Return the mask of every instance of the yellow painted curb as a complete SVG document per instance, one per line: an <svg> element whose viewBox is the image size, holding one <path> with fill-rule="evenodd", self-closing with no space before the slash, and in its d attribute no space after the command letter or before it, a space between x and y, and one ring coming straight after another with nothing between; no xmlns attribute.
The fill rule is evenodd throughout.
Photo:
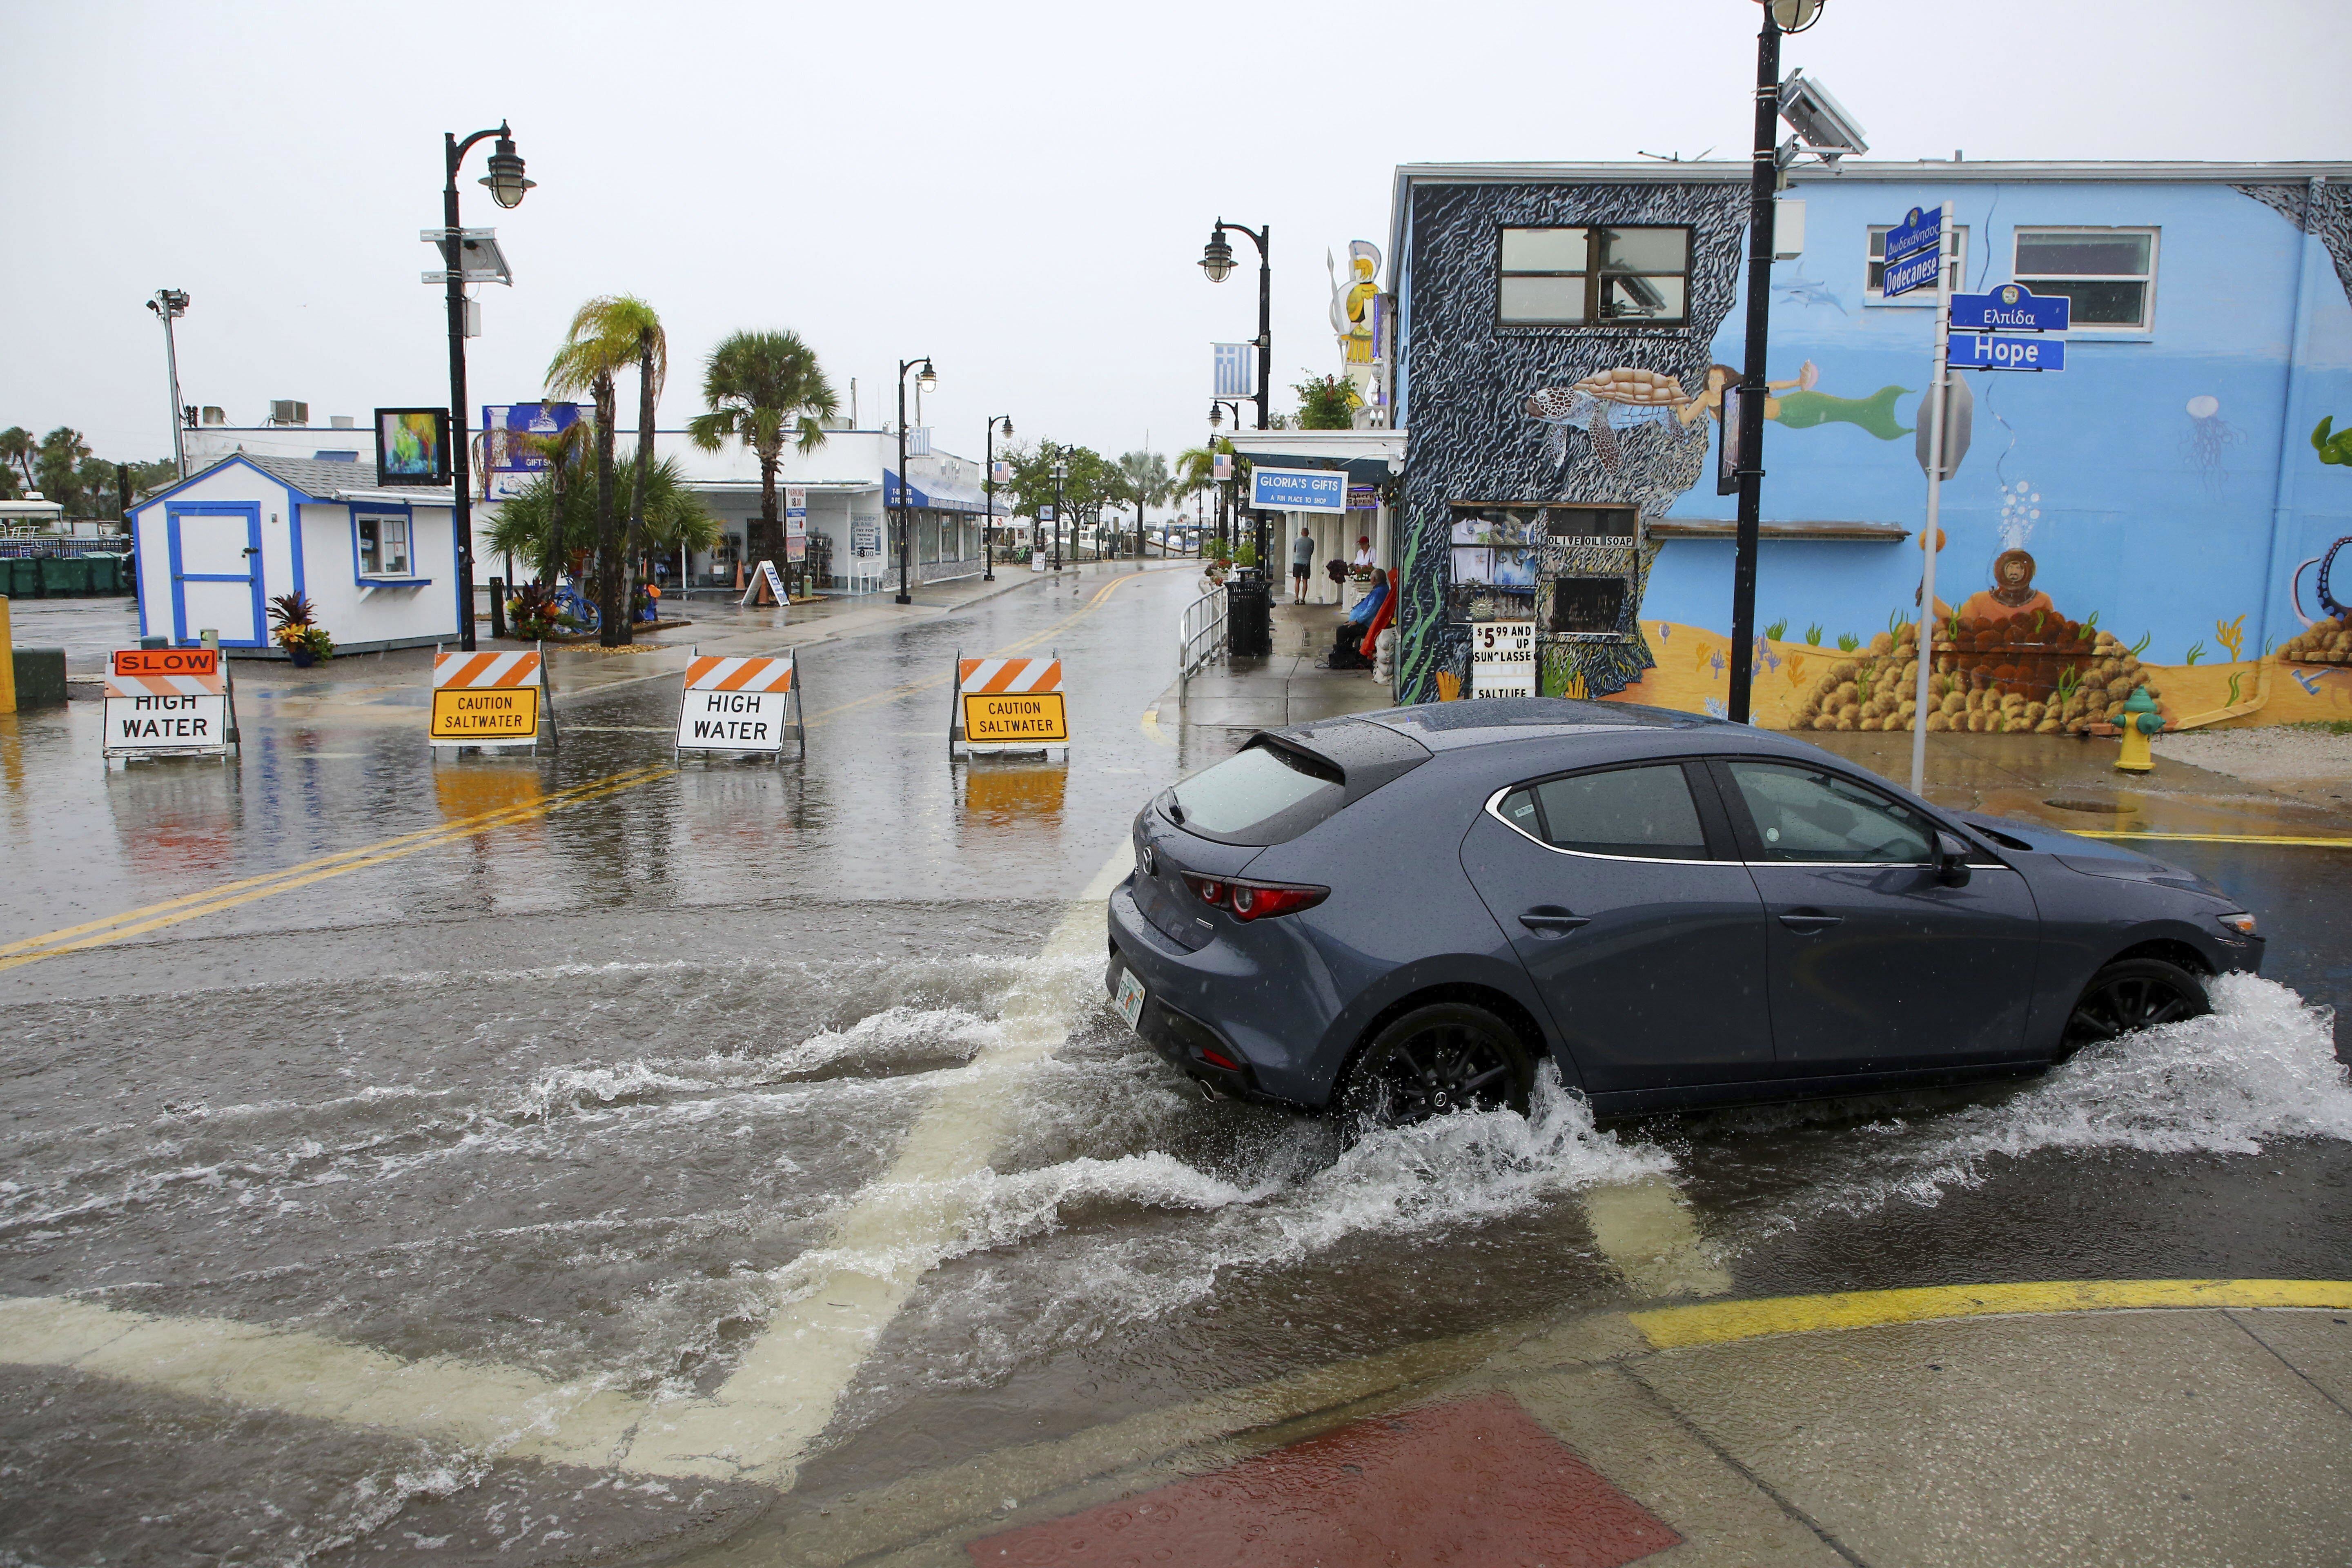
<svg viewBox="0 0 2352 1568"><path fill-rule="evenodd" d="M1775 1335L1987 1315L2051 1313L2162 1308L2352 1308L2352 1280L2185 1279L2181 1280L2095 1280L1974 1285L1841 1293L1703 1304L1633 1312L1627 1316L1654 1350L1713 1344Z"/></svg>
<svg viewBox="0 0 2352 1568"><path fill-rule="evenodd" d="M2337 837L2100 830L2068 828L2074 836L2106 840L2135 840L2323 847L2352 849L2352 837Z"/></svg>

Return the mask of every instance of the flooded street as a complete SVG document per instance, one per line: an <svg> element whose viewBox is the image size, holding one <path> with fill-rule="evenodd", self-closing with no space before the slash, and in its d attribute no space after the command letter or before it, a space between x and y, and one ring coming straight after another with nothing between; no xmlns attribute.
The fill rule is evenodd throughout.
<svg viewBox="0 0 2352 1568"><path fill-rule="evenodd" d="M2005 1280L2352 1278L2352 1094L2318 1004L2346 1000L2341 852L2202 846L2179 858L2244 893L2271 934L2270 979L2225 978L2214 1015L2090 1050L2041 1079L1988 1088L1598 1126L1549 1076L1532 1107L1349 1139L1339 1124L1202 1096L1123 1027L1103 995L1104 894L1126 868L1126 824L1152 792L1215 756L1186 753L1160 698L1192 573L1092 573L1058 587L1028 584L953 616L803 654L812 735L805 761L671 761L676 673L563 700L562 748L536 758L427 758L420 679L252 683L243 759L102 770L94 703L16 719L5 740L9 875L0 929L0 1022L9 1088L0 1154L0 1563L636 1563L734 1541L781 1541L762 1561L855 1561L876 1548L846 1535L796 1546L776 1531L893 1503L928 1476L984 1477L993 1457L1088 1442L1119 1461L1217 1398L1385 1355L1402 1378L1467 1363L1504 1336L1631 1304ZM1065 763L948 763L948 672L956 653L1060 652L1076 737Z"/></svg>

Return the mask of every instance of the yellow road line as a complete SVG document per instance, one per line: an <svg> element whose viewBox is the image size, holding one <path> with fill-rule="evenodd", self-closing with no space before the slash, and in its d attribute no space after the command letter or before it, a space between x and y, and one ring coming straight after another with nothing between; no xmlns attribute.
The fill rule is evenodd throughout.
<svg viewBox="0 0 2352 1568"><path fill-rule="evenodd" d="M0 973L51 956L110 943L450 843L673 776L676 768L663 764L606 775L522 805L504 806L80 924L0 945ZM820 711L807 721L812 726L850 711L947 684L951 674L897 687ZM1051 637L1093 612L1124 584L1141 579L1139 572L1111 580L1076 612L1000 651L1014 652Z"/></svg>
<svg viewBox="0 0 2352 1568"><path fill-rule="evenodd" d="M2352 1281L2249 1279L2064 1281L1975 1285L1839 1293L1693 1305L1633 1312L1628 1317L1655 1350L1722 1343L1767 1336L1968 1317L2166 1308L2352 1308Z"/></svg>
<svg viewBox="0 0 2352 1568"><path fill-rule="evenodd" d="M2095 830L2069 828L2075 836L2101 839L2187 842L2345 848L2352 848L2352 837L2179 833L2151 831Z"/></svg>

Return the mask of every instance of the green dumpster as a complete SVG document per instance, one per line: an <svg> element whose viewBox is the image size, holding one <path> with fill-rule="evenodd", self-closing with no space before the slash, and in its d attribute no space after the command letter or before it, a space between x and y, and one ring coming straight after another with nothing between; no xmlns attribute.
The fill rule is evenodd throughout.
<svg viewBox="0 0 2352 1568"><path fill-rule="evenodd" d="M45 556L38 561L42 596L69 596L86 595L89 590L89 572L87 563L78 559Z"/></svg>
<svg viewBox="0 0 2352 1568"><path fill-rule="evenodd" d="M123 590L120 568L120 558L110 554L92 554L83 557L89 573L89 592L100 595L120 595Z"/></svg>
<svg viewBox="0 0 2352 1568"><path fill-rule="evenodd" d="M0 562L0 567L5 567L5 591L11 598L31 599L40 595L40 581L37 558L20 557Z"/></svg>

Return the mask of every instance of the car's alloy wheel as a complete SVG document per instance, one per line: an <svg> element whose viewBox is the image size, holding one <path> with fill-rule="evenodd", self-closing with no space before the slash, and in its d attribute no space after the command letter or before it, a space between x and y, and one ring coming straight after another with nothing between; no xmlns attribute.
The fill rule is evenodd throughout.
<svg viewBox="0 0 2352 1568"><path fill-rule="evenodd" d="M1339 1100L1339 1108L1349 1119L1382 1126L1405 1126L1459 1110L1526 1110L1534 1068L1517 1033L1490 1012L1465 1004L1440 1003L1415 1009L1391 1023L1365 1048L1354 1065Z"/></svg>
<svg viewBox="0 0 2352 1568"><path fill-rule="evenodd" d="M2196 975L2178 965L2154 958L2136 958L2113 963L2095 973L2069 1016L2061 1047L2061 1058L2086 1046L2110 1040L2135 1031L2209 1013L2211 1007L2204 987Z"/></svg>

